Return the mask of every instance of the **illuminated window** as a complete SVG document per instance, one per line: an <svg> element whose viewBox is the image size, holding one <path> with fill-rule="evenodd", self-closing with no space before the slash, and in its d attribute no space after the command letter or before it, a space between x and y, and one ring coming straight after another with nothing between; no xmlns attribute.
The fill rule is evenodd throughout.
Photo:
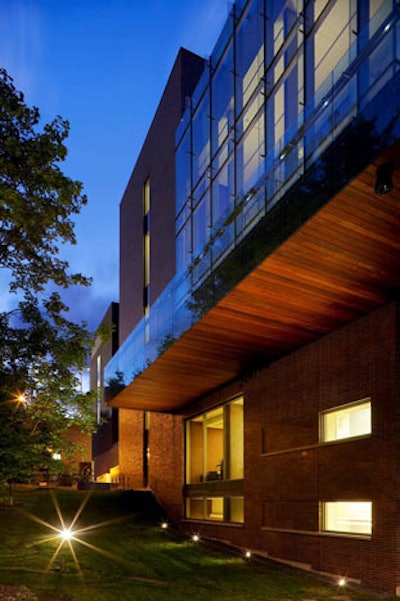
<svg viewBox="0 0 400 601"><path fill-rule="evenodd" d="M198 495L198 488L194 486L196 496L190 497L190 485L189 494L186 503L186 517L193 519L218 520L228 522L243 522L243 497L236 494L229 486L224 488L225 494L221 496L221 481L231 481L233 486L238 486L233 481L242 480L244 468L243 461L243 398L239 397L228 403L189 420L186 423L186 485L201 483L205 496Z"/></svg>
<svg viewBox="0 0 400 601"><path fill-rule="evenodd" d="M371 434L372 429L371 420L371 402L369 398L362 401L322 413L321 417L320 438L321 442L327 442Z"/></svg>
<svg viewBox="0 0 400 601"><path fill-rule="evenodd" d="M186 482L191 483L238 479L243 478L243 398L241 397L229 403L189 420L186 425L186 447L187 467Z"/></svg>
<svg viewBox="0 0 400 601"><path fill-rule="evenodd" d="M326 502L322 503L322 530L328 532L333 532L360 535L370 535L372 532L372 502L368 501L336 501L334 502Z"/></svg>
<svg viewBox="0 0 400 601"><path fill-rule="evenodd" d="M186 517L190 519L221 521L239 523L243 523L244 519L243 507L244 507L243 497L195 497L186 499Z"/></svg>
<svg viewBox="0 0 400 601"><path fill-rule="evenodd" d="M100 424L101 422L101 410L102 400L101 396L102 378L102 360L101 355L97 355L96 362L96 382L97 390L96 411L96 415L97 423Z"/></svg>
<svg viewBox="0 0 400 601"><path fill-rule="evenodd" d="M147 178L143 187L143 299L144 313L146 313L150 303L149 300L150 272L150 179Z"/></svg>

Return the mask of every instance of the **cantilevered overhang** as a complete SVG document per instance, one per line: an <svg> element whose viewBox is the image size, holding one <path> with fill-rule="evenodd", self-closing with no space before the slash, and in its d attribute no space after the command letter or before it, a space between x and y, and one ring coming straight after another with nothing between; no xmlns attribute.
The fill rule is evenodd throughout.
<svg viewBox="0 0 400 601"><path fill-rule="evenodd" d="M201 396L319 338L371 311L394 298L400 288L400 174L395 171L393 178L394 187L388 195L378 196L374 191L377 166L388 159L400 162L399 145L395 146L372 163L279 245L197 322L129 385L112 400L111 406L168 412L176 411Z"/></svg>

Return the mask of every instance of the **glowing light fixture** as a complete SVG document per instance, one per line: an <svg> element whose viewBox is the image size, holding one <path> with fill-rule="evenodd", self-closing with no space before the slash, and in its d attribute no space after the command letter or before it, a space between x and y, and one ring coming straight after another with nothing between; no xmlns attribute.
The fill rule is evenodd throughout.
<svg viewBox="0 0 400 601"><path fill-rule="evenodd" d="M102 527L107 524L119 522L120 518L99 523L81 528L76 527L77 522L87 503L90 497L90 493L84 498L68 527L64 519L56 496L52 492L51 495L59 520L59 527L47 522L32 514L27 514L33 520L54 532L30 544L29 546L39 545L54 541L55 538L60 540L47 566L46 570L48 571L52 569L61 550L65 545L69 550L78 573L82 575L82 572L74 545L78 543L83 546L113 560L118 560L118 557L84 540L84 534L89 531Z"/></svg>
<svg viewBox="0 0 400 601"><path fill-rule="evenodd" d="M25 393L24 392L22 393L18 393L14 395L14 400L17 404L21 406L26 407L28 403L28 399Z"/></svg>
<svg viewBox="0 0 400 601"><path fill-rule="evenodd" d="M346 586L346 579L343 577L338 580L338 586L341 587L341 588Z"/></svg>
<svg viewBox="0 0 400 601"><path fill-rule="evenodd" d="M60 531L60 537L65 541L70 541L73 537L74 533L73 532L70 528L65 528Z"/></svg>
<svg viewBox="0 0 400 601"><path fill-rule="evenodd" d="M165 530L166 529L168 529L168 523L165 521L161 523L161 528Z"/></svg>
<svg viewBox="0 0 400 601"><path fill-rule="evenodd" d="M245 557L246 559L250 559L252 556L252 555L251 551L247 550L245 553Z"/></svg>
<svg viewBox="0 0 400 601"><path fill-rule="evenodd" d="M197 534L193 534L192 537L192 541L195 542L199 542L200 538L201 537Z"/></svg>

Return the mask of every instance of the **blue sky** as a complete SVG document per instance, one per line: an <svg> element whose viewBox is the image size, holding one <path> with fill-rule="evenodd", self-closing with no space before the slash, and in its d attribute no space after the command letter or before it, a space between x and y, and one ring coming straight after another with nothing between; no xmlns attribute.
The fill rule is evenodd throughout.
<svg viewBox="0 0 400 601"><path fill-rule="evenodd" d="M97 325L112 300L118 300L118 235L119 203L163 91L179 48L183 46L202 56L209 56L228 13L228 0L0 0L0 66L5 67L14 80L17 89L23 91L27 104L39 107L44 122L50 121L57 115L70 120L71 130L67 143L68 157L62 168L68 175L83 182L89 202L76 220L77 246L62 249L63 258L67 258L73 271L80 271L95 278L91 289L76 289L67 293L66 299L71 307L71 318L86 320L92 329Z"/></svg>

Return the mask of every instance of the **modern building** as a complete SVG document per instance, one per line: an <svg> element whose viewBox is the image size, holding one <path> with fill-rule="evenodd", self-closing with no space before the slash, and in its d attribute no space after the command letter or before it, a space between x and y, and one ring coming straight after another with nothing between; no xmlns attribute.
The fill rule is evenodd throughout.
<svg viewBox="0 0 400 601"><path fill-rule="evenodd" d="M104 368L118 349L119 325L119 303L112 302L108 308L101 322L99 329L99 334L96 339L91 353L90 366L90 389L97 391L96 412L97 430L92 436L92 450L93 480L105 484L119 484L120 467L119 462L119 446L118 409L109 407L106 402L104 390ZM108 382L108 389L112 388L114 382ZM118 380L114 384L118 387Z"/></svg>
<svg viewBox="0 0 400 601"><path fill-rule="evenodd" d="M205 61L181 49L121 203L120 348L106 366L105 383L118 381L119 388L109 405L125 412L119 426L127 432L126 463L131 486L150 486L184 528L320 572L353 579L368 587L400 594L399 332L400 232L400 4L394 0L236 0L210 58Z"/></svg>

